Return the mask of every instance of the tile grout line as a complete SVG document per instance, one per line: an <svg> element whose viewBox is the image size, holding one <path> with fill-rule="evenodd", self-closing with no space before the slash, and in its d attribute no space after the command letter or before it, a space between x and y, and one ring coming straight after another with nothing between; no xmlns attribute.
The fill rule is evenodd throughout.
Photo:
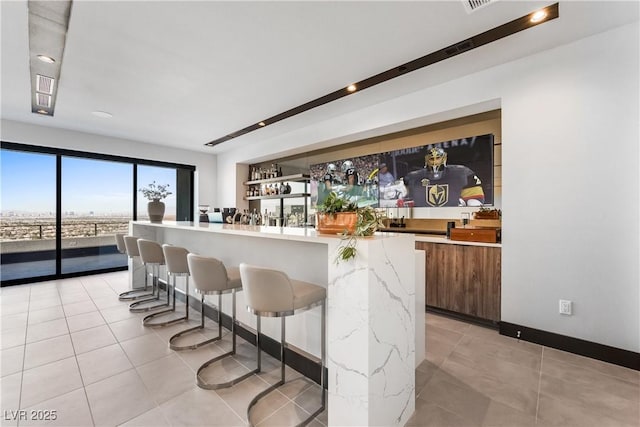
<svg viewBox="0 0 640 427"><path fill-rule="evenodd" d="M31 285L29 285L29 298L27 302L27 318L25 327L24 340L23 359L22 364L20 384L20 389L18 401L18 406L15 410L20 410L22 403L22 397L24 374L24 369L26 357L27 336L28 330L29 310L31 302ZM16 427L20 425L20 420L19 417L16 423Z"/></svg>
<svg viewBox="0 0 640 427"><path fill-rule="evenodd" d="M74 357L80 378L81 379L82 387L91 418L92 425L95 426L95 421L90 403L88 397L85 384L79 364L77 357L78 357L69 327L66 311L64 309L64 305L62 305L65 316L65 321L67 325L67 329L69 330L69 337L74 353ZM86 293L86 289L84 285L81 280L79 281ZM60 290L56 284L56 288L60 297Z"/></svg>
<svg viewBox="0 0 640 427"><path fill-rule="evenodd" d="M302 411L307 412L304 408L301 407L291 400L286 396L284 397L287 398L287 399L284 404L279 407L273 411L270 415L261 420L256 426L257 427L258 427L268 420L268 419L272 417L281 409L291 402L292 403L296 406L300 408ZM306 414L310 415L309 413ZM249 420L246 421L249 422ZM276 391L278 390L273 390Z"/></svg>
<svg viewBox="0 0 640 427"><path fill-rule="evenodd" d="M562 363L574 366L589 371L589 372L601 375L614 379L620 380L630 384L637 387L640 386L640 382L632 382L618 376L609 374L596 369L576 362L555 358L550 355L550 359ZM577 356L582 357L590 361L594 361L599 362L616 367L624 369L628 369L640 376L640 372L619 365L611 364L610 363L580 355L569 352L565 352L573 356ZM552 348L552 350L562 351L564 350L558 350Z"/></svg>
<svg viewBox="0 0 640 427"><path fill-rule="evenodd" d="M520 355L524 354L533 355L534 353L529 351L523 350L517 348L511 347L505 344L497 342L489 343L499 348L508 350L513 351ZM500 359L501 363L512 365L522 369L526 369L535 371L536 369L525 366L523 366L519 363L514 362L510 360ZM478 341L485 342L481 337L470 334L464 334L474 341ZM518 339L514 338L503 336L509 339L516 340ZM525 341L518 340L518 342L528 343ZM504 335L500 335L496 330L497 336L502 336ZM532 344L539 345L534 343L530 343L528 344ZM540 345L541 348L544 347Z"/></svg>
<svg viewBox="0 0 640 427"><path fill-rule="evenodd" d="M130 358L124 348L122 347L120 339L117 338L113 332L109 323L103 318L106 324L109 328L116 339L118 345L121 349L123 353L131 365L136 374L156 407L151 409L122 422L120 425L126 424L128 422L154 409L158 409L163 418L169 426L173 425L167 417L156 399L151 397L150 391L141 376L137 368ZM191 369L182 358L181 359L175 350L171 350L172 353L163 357L168 357L173 354L177 355L180 360L190 369ZM105 280L105 282L117 296L118 293L109 282ZM163 358L155 359L139 366L142 366L148 363L152 363ZM141 322L143 320L137 316L130 318L131 319L136 319ZM145 335L139 335L141 336L131 338L128 340L124 340L127 341L141 337ZM183 392L171 398L170 400L184 393ZM163 339L157 333L155 334L158 338ZM125 302L124 306L129 304L129 302ZM130 320L128 319L123 319L119 321ZM156 332L152 327L152 332ZM98 310L102 316L100 309ZM112 308L111 306L106 308ZM117 323L118 321L111 323ZM119 306L123 306L122 304Z"/></svg>
<svg viewBox="0 0 640 427"><path fill-rule="evenodd" d="M116 340L117 345L118 345L123 353L130 364L132 368L118 373L104 379L111 378L115 376L131 370L133 370L145 389L151 401L155 404L155 408L159 409L164 418L166 419L163 412L158 404L155 399L152 399L149 390L143 380L138 371L136 367L123 347L122 348L121 342L115 335L111 328L110 324L107 320L103 315L101 309L96 306L98 312L105 322L105 324ZM129 419L123 421L120 425L124 424L149 411L146 411L141 414L136 415ZM111 290L117 295L117 292L113 289L109 283L105 281ZM93 304L93 298L89 292L87 292ZM100 380L95 382L97 383L104 380ZM138 338L139 337L134 337L130 339ZM169 421L168 423L170 426L171 424ZM106 308L112 308L111 306ZM121 320L127 320L126 318ZM138 316L134 317L134 319ZM153 410L153 408L149 410Z"/></svg>
<svg viewBox="0 0 640 427"><path fill-rule="evenodd" d="M536 407L535 422L537 426L538 421L539 403L540 399L541 381L542 376L542 372L544 357L544 346L542 346L541 359L541 360L538 389Z"/></svg>

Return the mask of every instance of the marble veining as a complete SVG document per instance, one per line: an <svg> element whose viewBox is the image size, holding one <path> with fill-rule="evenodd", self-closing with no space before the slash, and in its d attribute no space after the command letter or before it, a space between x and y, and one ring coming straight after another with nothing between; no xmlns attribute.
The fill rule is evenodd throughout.
<svg viewBox="0 0 640 427"><path fill-rule="evenodd" d="M330 377L329 424L353 425L403 425L415 410L415 384L413 371L415 360L415 315L413 265L416 257L402 253L404 249L413 247L413 240L403 242L399 239L376 241L358 241L358 254L355 260L339 264L330 270L329 293L329 344L331 351L328 366Z"/></svg>

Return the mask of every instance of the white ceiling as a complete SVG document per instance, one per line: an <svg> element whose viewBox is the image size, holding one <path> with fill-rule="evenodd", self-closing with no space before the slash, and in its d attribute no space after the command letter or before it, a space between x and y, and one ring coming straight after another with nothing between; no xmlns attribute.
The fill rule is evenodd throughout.
<svg viewBox="0 0 640 427"><path fill-rule="evenodd" d="M203 144L362 79L447 46L553 3L501 0L467 15L461 0L409 2L347 2L75 1L72 6L54 118L31 113L29 72L28 15L27 1L2 1L2 118L213 153L249 145L290 131L306 123L351 111L392 97L483 69L638 20L638 1L560 2L560 18L475 50L249 134L210 149ZM90 114L97 110L113 113L113 119L101 119Z"/></svg>

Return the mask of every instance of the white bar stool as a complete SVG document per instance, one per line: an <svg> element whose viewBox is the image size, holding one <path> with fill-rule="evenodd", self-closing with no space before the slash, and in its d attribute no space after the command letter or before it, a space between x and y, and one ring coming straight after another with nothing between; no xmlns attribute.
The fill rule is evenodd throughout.
<svg viewBox="0 0 640 427"><path fill-rule="evenodd" d="M222 339L221 298L223 293L232 293L232 320L231 324L232 350L214 358L201 365L197 372L196 378L198 386L205 389L217 389L229 387L253 375L258 370L254 370L222 383L210 383L204 380L202 372L214 363L232 355L236 354L236 291L243 289L238 268L231 268L227 269L221 261L215 258L189 254L187 258L190 272L194 280L196 289L202 296L202 319L201 328L204 328L204 296L208 294L218 295L218 337L196 344L199 346Z"/></svg>
<svg viewBox="0 0 640 427"><path fill-rule="evenodd" d="M284 272L241 263L239 268L248 311L257 316L257 327L256 338L258 372L261 368L261 352L260 345L261 317L281 317L281 345L280 349L281 369L281 376L280 381L255 396L249 404L247 411L247 418L249 425L253 425L250 419L250 412L252 407L268 394L285 384L285 348L287 347L285 331L285 317L300 313L317 306L321 306L321 376L320 385L322 389L321 407L298 425L303 426L310 422L325 409L326 393L324 386L325 342L326 288L306 282L290 279Z"/></svg>
<svg viewBox="0 0 640 427"><path fill-rule="evenodd" d="M129 306L131 312L144 312L163 307L169 307L169 286L167 282L167 301L159 304L141 307L140 305L149 302L156 301L160 301L159 276L160 266L165 264L165 261L161 245L154 241L143 239L138 239L137 242L141 260L145 267L145 274L148 274L148 267L151 267L152 281L152 286L156 295L152 298L135 302Z"/></svg>
<svg viewBox="0 0 640 427"><path fill-rule="evenodd" d="M138 238L134 236L127 236L123 234L116 234L116 244L119 252L127 254L129 258L139 257L140 255L137 243ZM146 266L145 269L145 280L143 289L135 289L119 294L119 299L123 301L142 300L140 299L148 300L153 299L154 295L153 288L151 294L148 290L148 280Z"/></svg>
<svg viewBox="0 0 640 427"><path fill-rule="evenodd" d="M162 327L178 323L187 320L189 315L189 271L187 261L188 250L182 247L174 246L167 244L162 244L162 250L166 265L167 275L167 303L169 300L169 286L171 286L173 297L172 305L170 309L160 311L149 315L143 318L143 325L151 327ZM176 308L176 282L178 276L185 277L185 316L174 318L163 322L155 323L150 323L151 320L157 317L166 315L175 312Z"/></svg>

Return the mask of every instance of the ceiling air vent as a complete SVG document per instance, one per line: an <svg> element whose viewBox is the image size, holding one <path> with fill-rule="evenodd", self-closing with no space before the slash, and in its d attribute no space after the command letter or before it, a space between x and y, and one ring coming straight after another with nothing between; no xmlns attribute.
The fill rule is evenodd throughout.
<svg viewBox="0 0 640 427"><path fill-rule="evenodd" d="M473 12L478 9L486 6L497 1L498 0L462 0L464 6L467 13L469 13Z"/></svg>
<svg viewBox="0 0 640 427"><path fill-rule="evenodd" d="M54 79L53 78L37 74L36 87L36 92L43 93L51 95L53 94Z"/></svg>
<svg viewBox="0 0 640 427"><path fill-rule="evenodd" d="M40 107L45 107L49 108L51 105L51 96L49 95L44 94L40 93L36 93L36 105Z"/></svg>

